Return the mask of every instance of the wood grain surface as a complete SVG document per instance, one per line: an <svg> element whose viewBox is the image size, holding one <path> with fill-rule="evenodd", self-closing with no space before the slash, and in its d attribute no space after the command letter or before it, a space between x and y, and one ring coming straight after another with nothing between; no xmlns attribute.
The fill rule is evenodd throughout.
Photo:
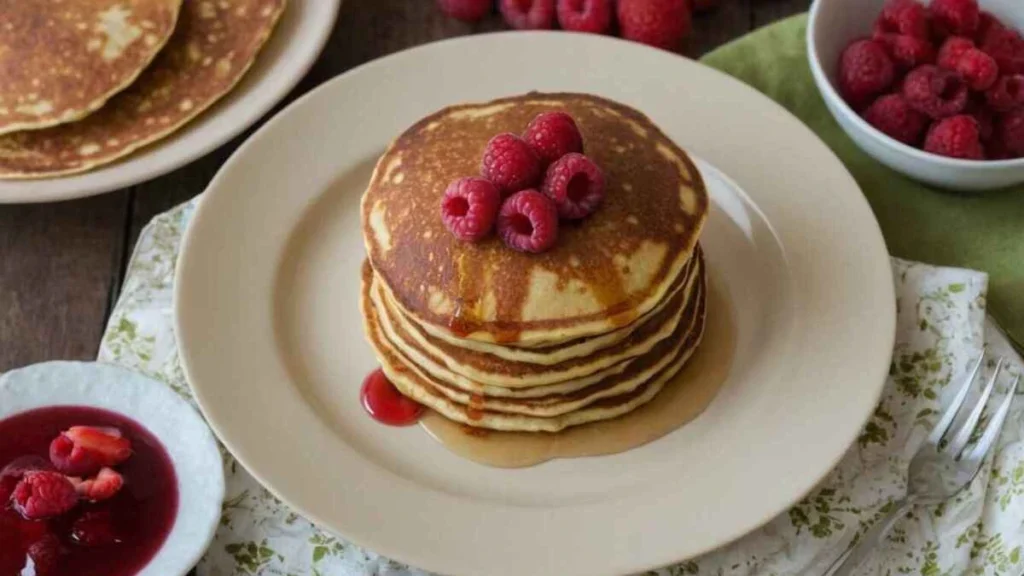
<svg viewBox="0 0 1024 576"><path fill-rule="evenodd" d="M190 165L156 180L99 197L53 204L0 207L0 372L40 361L59 359L89 359L95 356L108 314L117 296L125 266L140 230L152 217L199 194L222 164L252 130ZM497 13L478 23L468 24L443 17L432 0L344 0L339 20L324 52L309 74L274 112L315 86L354 67L384 55L440 39L506 29ZM753 29L808 8L810 0L719 0L719 7L694 17L694 31L680 52L694 58Z"/></svg>

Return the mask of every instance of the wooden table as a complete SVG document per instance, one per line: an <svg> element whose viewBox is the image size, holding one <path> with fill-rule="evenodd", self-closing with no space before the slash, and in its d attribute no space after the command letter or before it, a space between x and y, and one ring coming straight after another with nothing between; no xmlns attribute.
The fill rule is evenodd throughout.
<svg viewBox="0 0 1024 576"><path fill-rule="evenodd" d="M57 359L94 359L109 314L117 298L125 268L140 229L154 216L200 193L221 165L251 131L191 165L147 183L97 197L54 204L0 206L0 372L33 363ZM360 64L403 49L443 38L505 29L497 13L480 23L470 25L443 17L431 0L345 0L333 36L314 68L285 101L289 102L325 81ZM712 12L695 16L694 31L682 53L693 58L767 23L807 9L811 0L719 0L720 6Z"/></svg>

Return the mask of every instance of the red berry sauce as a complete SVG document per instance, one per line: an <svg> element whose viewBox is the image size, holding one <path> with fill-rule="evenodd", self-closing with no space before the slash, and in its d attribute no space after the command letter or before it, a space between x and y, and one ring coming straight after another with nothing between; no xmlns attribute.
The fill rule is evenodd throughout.
<svg viewBox="0 0 1024 576"><path fill-rule="evenodd" d="M384 424L394 426L406 426L414 424L419 420L424 409L422 405L402 395L381 370L377 369L366 378L361 390L361 400L363 406L371 417Z"/></svg>
<svg viewBox="0 0 1024 576"><path fill-rule="evenodd" d="M116 427L132 442L133 455L115 469L124 476L125 484L118 494L109 500L95 504L83 501L65 515L45 521L26 521L6 502L0 503L0 576L18 576L25 565L27 549L47 534L53 534L60 542L63 549L55 568L50 571L54 576L130 576L138 573L159 550L173 526L178 509L177 479L170 459L160 442L137 422L118 414L98 409L82 407L52 407L23 412L0 422L0 469L21 456L38 456L48 461L49 443L64 430L76 425ZM109 524L98 527L112 532L119 542L89 547L76 542L72 535L74 523L87 514L102 518L109 516ZM103 540L109 540L109 535L101 534Z"/></svg>

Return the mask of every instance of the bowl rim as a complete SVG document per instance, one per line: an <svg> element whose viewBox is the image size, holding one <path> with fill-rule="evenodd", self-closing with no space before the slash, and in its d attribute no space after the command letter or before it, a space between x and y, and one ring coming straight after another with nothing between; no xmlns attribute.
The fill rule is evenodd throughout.
<svg viewBox="0 0 1024 576"><path fill-rule="evenodd" d="M806 32L807 56L815 82L824 99L834 101L851 119L852 123L875 138L891 151L908 155L918 160L934 162L953 168L974 170L978 171L990 168L1024 168L1024 158L996 160L970 160L946 157L931 153L900 142L871 125L841 97L822 67L818 46L814 40L820 8L827 0L813 0L809 11Z"/></svg>

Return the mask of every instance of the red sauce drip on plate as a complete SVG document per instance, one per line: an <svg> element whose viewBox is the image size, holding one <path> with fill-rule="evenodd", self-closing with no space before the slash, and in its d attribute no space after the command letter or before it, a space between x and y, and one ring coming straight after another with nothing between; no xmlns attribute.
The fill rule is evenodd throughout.
<svg viewBox="0 0 1024 576"><path fill-rule="evenodd" d="M361 398L362 404L370 416L379 422L392 426L406 426L414 424L420 419L424 409L422 405L403 395L398 390L388 379L381 369L377 369L368 376L364 382L361 391Z"/></svg>
<svg viewBox="0 0 1024 576"><path fill-rule="evenodd" d="M174 524L178 509L177 477L169 457L158 439L134 420L112 412L93 408L61 406L28 411L0 421L0 469L19 457L35 456L48 461L49 444L60 432L77 425L118 428L132 443L133 454L127 461L115 467L125 480L124 487L112 499L98 503L82 502L65 515L43 521L24 520L7 502L0 504L0 576L20 575L27 562L27 548L44 535L51 534L59 539L65 551L60 557L55 575L94 576L132 576L146 566L163 544ZM96 547L83 546L72 539L72 525L86 513L109 515L111 528L120 542Z"/></svg>

